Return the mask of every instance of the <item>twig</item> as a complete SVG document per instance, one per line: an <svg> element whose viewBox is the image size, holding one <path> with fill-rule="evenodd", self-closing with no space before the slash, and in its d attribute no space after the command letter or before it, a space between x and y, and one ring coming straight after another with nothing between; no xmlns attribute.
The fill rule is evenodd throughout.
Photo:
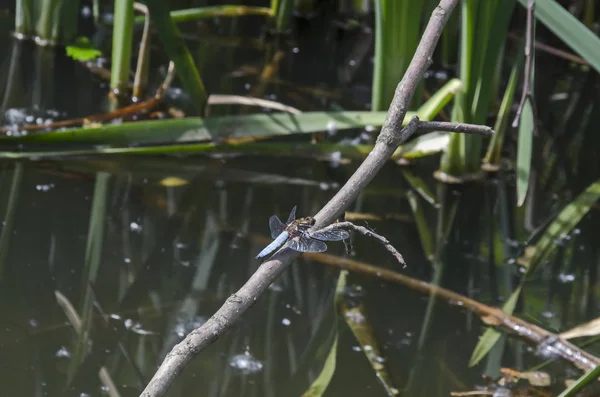
<svg viewBox="0 0 600 397"><path fill-rule="evenodd" d="M488 137L493 135L494 131L491 127L482 125L478 125L463 123L450 122L428 121L421 121L418 126L419 132L447 131L450 132L466 133L484 136Z"/></svg>
<svg viewBox="0 0 600 397"><path fill-rule="evenodd" d="M404 268L406 265L402 255L396 249L385 237L378 234L364 226L360 226L348 221L343 222L337 222L318 230L318 232L322 232L330 230L342 228L345 229L351 229L364 235L375 239L379 241L396 259Z"/></svg>
<svg viewBox="0 0 600 397"><path fill-rule="evenodd" d="M136 68L136 72L134 78L132 97L136 99L141 98L146 87L148 78L148 70L150 50L149 40L150 38L150 20L148 7L144 3L134 2L134 9L139 12L143 13L145 17L144 26L138 54L138 60Z"/></svg>
<svg viewBox="0 0 600 397"><path fill-rule="evenodd" d="M415 90L423 75L431 62L431 57L444 27L459 0L442 0L433 12L414 55L401 81L398 85L384 124L372 151L348 181L315 217L316 221L315 230L324 227L338 218L363 189L375 176L381 167L387 162L398 146L417 130L417 120L413 119L406 127L402 129L402 123ZM228 298L224 304L205 324L189 333L184 340L175 346L165 359L141 395L145 397L154 397L163 396L178 375L192 359L196 355L230 328L282 272L287 269L292 260L299 254L289 248L278 252L269 260L263 263L242 287L234 294Z"/></svg>
<svg viewBox="0 0 600 397"><path fill-rule="evenodd" d="M512 124L513 128L517 127L519 123L526 99L532 97L531 77L533 66L533 41L534 19L535 0L528 0L527 9L526 36L526 41L524 50L525 54L525 67L524 82L521 99L514 119Z"/></svg>
<svg viewBox="0 0 600 397"><path fill-rule="evenodd" d="M534 48L535 48L552 55L572 62L587 66L591 65L583 58L576 55L542 43L534 41ZM512 40L520 40L523 38L516 34L508 32L507 37Z"/></svg>
<svg viewBox="0 0 600 397"><path fill-rule="evenodd" d="M57 290L55 290L55 294L58 304L63 310L69 321L77 334L81 334L82 322L75 308L67 297ZM105 366L101 366L99 369L98 375L103 385L105 386L110 397L120 397L121 395L117 387L110 374Z"/></svg>
<svg viewBox="0 0 600 397"><path fill-rule="evenodd" d="M160 87L157 90L155 94L154 98L159 99L163 99L164 95L166 91L170 86L175 76L176 69L173 61L170 61L168 67L166 75L164 80Z"/></svg>
<svg viewBox="0 0 600 397"><path fill-rule="evenodd" d="M341 269L403 285L411 289L427 295L433 295L449 303L455 305L472 312L488 325L500 328L514 334L530 344L543 347L543 352L560 356L582 370L587 372L600 364L600 359L550 332L504 312L498 308L489 306L457 293L430 283L422 281L388 269L375 266L355 260L324 253L304 253L305 257L318 262Z"/></svg>
<svg viewBox="0 0 600 397"><path fill-rule="evenodd" d="M285 105L281 103L269 100L251 97L235 95L221 95L211 94L208 99L208 104L213 105L232 104L243 105L258 106L290 113L293 114L301 114L300 110L290 106Z"/></svg>
<svg viewBox="0 0 600 397"><path fill-rule="evenodd" d="M0 127L0 133L4 133L16 131L20 132L27 131L50 130L61 128L72 127L89 122L103 121L126 117L127 116L144 111L148 111L156 106L161 102L155 98L151 98L148 100L124 107L107 113L91 115L84 117L73 119L59 121L48 124L33 124L18 126L6 126Z"/></svg>

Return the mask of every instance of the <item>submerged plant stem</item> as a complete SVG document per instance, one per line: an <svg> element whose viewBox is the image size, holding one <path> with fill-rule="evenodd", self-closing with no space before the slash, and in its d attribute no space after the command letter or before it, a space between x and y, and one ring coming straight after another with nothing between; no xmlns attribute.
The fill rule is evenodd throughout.
<svg viewBox="0 0 600 397"><path fill-rule="evenodd" d="M13 226L16 213L17 204L19 201L19 197L21 188L23 171L23 163L15 163L15 167L13 172L11 186L3 222L2 230L0 234L0 279L1 281L6 259L10 245L11 237L13 233Z"/></svg>
<svg viewBox="0 0 600 397"><path fill-rule="evenodd" d="M323 253L304 253L305 256L315 261L355 273L377 278L403 285L411 289L424 294L434 294L438 298L472 312L480 317L484 323L501 328L516 335L527 342L538 346L545 344L547 351L560 356L582 370L588 371L600 365L600 359L570 343L561 339L556 335L539 327L504 312L499 308L489 306L457 293L430 283L415 279L394 271L351 259Z"/></svg>

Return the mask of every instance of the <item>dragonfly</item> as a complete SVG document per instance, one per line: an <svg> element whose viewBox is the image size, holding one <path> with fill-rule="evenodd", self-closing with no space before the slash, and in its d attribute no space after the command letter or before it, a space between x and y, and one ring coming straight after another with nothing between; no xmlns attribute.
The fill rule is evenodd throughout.
<svg viewBox="0 0 600 397"><path fill-rule="evenodd" d="M297 206L294 206L285 224L275 215L271 216L269 220L269 224L271 236L274 240L259 253L255 258L262 258L272 253L280 247L284 246L299 252L323 252L327 250L327 244L323 241L340 241L348 238L349 234L346 230L333 228L325 231L320 231L310 232L309 230L315 223L315 219L311 217L307 217L296 219L296 210Z"/></svg>

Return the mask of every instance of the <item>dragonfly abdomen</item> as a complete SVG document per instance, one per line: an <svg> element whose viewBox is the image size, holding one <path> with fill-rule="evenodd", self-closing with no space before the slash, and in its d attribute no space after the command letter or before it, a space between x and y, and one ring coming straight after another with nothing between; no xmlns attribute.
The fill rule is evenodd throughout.
<svg viewBox="0 0 600 397"><path fill-rule="evenodd" d="M274 240L259 253L256 257L257 258L261 258L268 255L274 251L286 242L289 236L289 234L287 231L283 231L283 232L279 234L275 240Z"/></svg>

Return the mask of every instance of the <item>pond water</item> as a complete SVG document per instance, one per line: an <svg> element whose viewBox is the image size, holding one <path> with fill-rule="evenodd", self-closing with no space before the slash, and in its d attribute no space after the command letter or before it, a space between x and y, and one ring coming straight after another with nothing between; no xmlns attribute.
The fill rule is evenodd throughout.
<svg viewBox="0 0 600 397"><path fill-rule="evenodd" d="M109 156L73 159L3 162L0 177L0 211L4 219L0 249L0 393L9 396L107 395L107 378L111 378L122 396L137 396L171 347L207 319L261 264L253 257L269 242L268 218L275 213L284 220L292 207L298 204L298 216L315 215L358 166L302 158L241 156L147 157ZM326 396L383 396L387 395L350 328L333 308L338 271L319 260L300 257L268 290L234 328L198 356L186 369L169 392L173 396L301 396L318 376L337 334L338 340L336 370ZM424 250L407 192L411 189L402 166L390 162L350 208L350 212L383 216L365 223L384 236L403 254L408 266L402 269L379 244L363 236L353 235L350 255L341 243L329 243L329 253L392 269L420 280L438 279L444 287L492 305L501 304L518 282L518 268L486 255L490 246L505 245L508 252L517 253L516 235L490 244L488 228L505 221L502 200L514 201L514 178L509 174L478 184L451 190L450 195L462 198L437 273ZM484 327L476 316L440 301L431 307L429 297L390 282L350 273L344 297L353 306L361 307L381 350L380 364L387 368L394 386L409 395L446 395L483 385L482 374L497 375L499 366L524 370L543 361L519 340L510 339L473 369L467 365ZM10 117L52 119L74 117L106 111L106 83L90 76L87 70L64 56L62 50L39 52L30 43L16 44L5 30L0 38L5 99L2 109L5 124ZM285 54L278 79L285 83L268 85L264 96L310 111L330 108L367 109L372 71L368 58L349 81L339 69L357 32L329 31L315 20L303 20ZM598 306L577 292L586 283L595 283L595 266L559 262L528 286L525 303L528 320L555 331L594 317ZM208 59L201 70L210 92L246 94L254 88L256 73L276 47L228 46L219 37L260 37L256 22L240 20L239 26L218 26L208 42L189 41L193 52ZM423 160L409 169L435 192L439 187L432 177L438 158ZM10 61L21 62L14 95L6 92ZM439 210L421 200L424 218L433 234ZM84 341L73 328L81 321L90 325ZM566 364L558 362L544 369L565 376ZM583 238L578 256L594 250ZM555 197L541 197L548 209L559 200ZM314 94L320 88L331 97ZM327 30L326 40L316 40Z"/></svg>

